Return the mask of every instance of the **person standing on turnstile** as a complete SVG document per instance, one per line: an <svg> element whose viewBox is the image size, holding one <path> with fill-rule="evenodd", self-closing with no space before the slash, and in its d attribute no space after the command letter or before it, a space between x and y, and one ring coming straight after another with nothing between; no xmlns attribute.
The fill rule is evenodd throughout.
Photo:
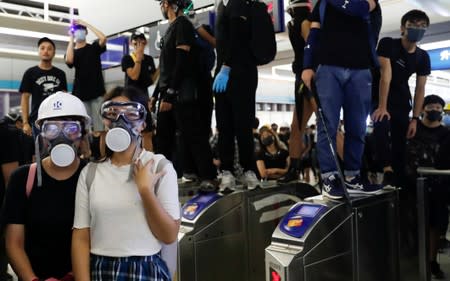
<svg viewBox="0 0 450 281"><path fill-rule="evenodd" d="M296 108L295 108L291 125L291 131L288 143L289 144L290 167L287 174L278 180L282 184L294 180L298 180L299 176L299 167L301 155L305 147L303 141L303 137L306 125L316 107L314 100L303 95L306 92L302 90L303 84L301 79L301 75L303 68L303 52L305 45L305 41L308 37L311 22L307 19L311 14L312 4L310 0L291 0L287 9L292 19L287 26L289 34L289 38L295 54L295 59L292 65L292 70L296 77L294 93Z"/></svg>
<svg viewBox="0 0 450 281"><path fill-rule="evenodd" d="M220 0L216 6L216 25L217 59L216 74L213 85L213 89L215 94L216 118L219 135L219 152L221 163L222 176L220 189L235 188L236 180L232 172L233 166L235 143L236 137L239 150L239 161L244 170L244 174L240 180L249 189L255 189L260 183L256 176L256 163L254 155L254 144L252 131L255 115L255 100L258 76L257 71L257 65L250 46L251 30L247 2L243 0Z"/></svg>
<svg viewBox="0 0 450 281"><path fill-rule="evenodd" d="M213 158L211 148L208 141L209 135L202 126L204 114L201 108L202 104L197 81L200 77L198 66L198 48L195 44L195 32L194 27L187 17L183 14L183 10L192 2L188 0L162 0L160 3L163 16L169 20L169 27L162 39L160 62L160 78L158 82L161 100L158 116L157 140L157 149L167 156L173 149L174 127L180 129L183 155L182 160L190 162L183 164L183 167L189 167L196 171L201 182L200 186L205 190L215 190L219 187L216 178L217 173L213 163Z"/></svg>
<svg viewBox="0 0 450 281"><path fill-rule="evenodd" d="M422 108L427 77L431 73L430 59L427 52L418 47L417 43L422 39L430 23L428 16L421 10L411 10L401 18L401 31L402 37L398 39L387 37L380 40L377 50L380 63L380 73L378 105L372 116L374 123L374 134L376 138L378 161L384 172L384 185L399 185L398 181L404 178L403 168L405 167L405 146L407 139L414 137ZM417 76L416 81L414 99L412 104L410 89L408 82L410 77L415 72ZM408 117L412 108L413 104L412 118Z"/></svg>
<svg viewBox="0 0 450 281"><path fill-rule="evenodd" d="M371 92L372 76L370 70L372 66L377 65L377 59L375 55L375 42L378 36L379 27L371 24L369 18L379 14L378 19L381 26L381 11L377 0L319 0L314 9L311 17L312 23L305 49L302 79L311 90L311 84L315 83L328 130L333 146L336 147L336 134L339 122L340 110L343 109L345 118L344 122L346 130L344 149L344 163L345 187L339 179L338 168L332 154L324 128L323 122L319 122L319 131L317 147L319 163L323 181L323 195L333 199L340 199L344 196L343 188L347 188L349 193L371 193L377 191L379 187L370 186L364 183L360 176L361 161L364 148L364 138L366 130L366 119L369 114L371 105Z"/></svg>

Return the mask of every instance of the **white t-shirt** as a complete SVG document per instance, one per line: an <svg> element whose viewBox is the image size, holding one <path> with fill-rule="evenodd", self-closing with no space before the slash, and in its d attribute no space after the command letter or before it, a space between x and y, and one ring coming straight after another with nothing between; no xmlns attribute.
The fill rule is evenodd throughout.
<svg viewBox="0 0 450 281"><path fill-rule="evenodd" d="M144 207L141 198L134 180L127 181L129 177L130 165L118 167L112 164L109 159L97 165L96 173L89 192L86 186L87 166L81 172L77 186L75 208L74 229L90 228L91 254L114 257L139 256L146 256L158 253L161 248L161 244L151 231L146 219ZM157 197L162 207L166 210L168 214L176 220L180 219L180 209L178 197L177 175L171 163L165 165L164 169L166 173L159 179L159 188L157 192ZM156 161L153 166L154 172L159 161L164 157L144 150L139 157L144 165L152 158Z"/></svg>

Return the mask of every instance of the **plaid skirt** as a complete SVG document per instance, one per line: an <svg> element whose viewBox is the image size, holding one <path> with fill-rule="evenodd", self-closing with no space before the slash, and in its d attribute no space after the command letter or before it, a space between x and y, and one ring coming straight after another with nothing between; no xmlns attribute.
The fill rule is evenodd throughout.
<svg viewBox="0 0 450 281"><path fill-rule="evenodd" d="M91 280L94 281L169 281L171 280L169 271L167 265L161 258L160 254L156 254L151 256L114 257L108 257L95 255L91 254Z"/></svg>

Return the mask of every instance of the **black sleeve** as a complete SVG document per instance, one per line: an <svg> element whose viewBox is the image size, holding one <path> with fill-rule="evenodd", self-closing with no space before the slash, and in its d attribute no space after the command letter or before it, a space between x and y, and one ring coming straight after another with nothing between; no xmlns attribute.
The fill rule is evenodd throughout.
<svg viewBox="0 0 450 281"><path fill-rule="evenodd" d="M319 22L320 24L320 4L321 0L319 0L314 7L312 12L309 17L309 21L312 22Z"/></svg>
<svg viewBox="0 0 450 281"><path fill-rule="evenodd" d="M259 152L256 155L256 161L261 160L261 161L265 161L265 153L264 148L261 148Z"/></svg>
<svg viewBox="0 0 450 281"><path fill-rule="evenodd" d="M103 53L107 50L107 48L106 44L102 48L99 44L99 41L97 40L95 40L92 45L94 49L99 55Z"/></svg>
<svg viewBox="0 0 450 281"><path fill-rule="evenodd" d="M22 93L26 92L31 93L32 89L32 85L33 83L32 78L31 69L28 69L24 74L22 79L21 84L19 88L19 92Z"/></svg>
<svg viewBox="0 0 450 281"><path fill-rule="evenodd" d="M134 62L131 56L129 55L124 55L121 62L122 70L124 72L126 72L127 69L130 68L134 67Z"/></svg>
<svg viewBox="0 0 450 281"><path fill-rule="evenodd" d="M427 52L420 50L421 51L420 54L419 62L417 66L418 67L417 72L416 72L418 76L426 76L430 75L431 71L431 67L430 58Z"/></svg>
<svg viewBox="0 0 450 281"><path fill-rule="evenodd" d="M176 48L176 54L175 65L172 77L172 81L170 81L170 89L178 90L183 80L186 75L187 67L189 60L189 55L192 54L190 51L186 51L182 49ZM177 24L176 29L176 46L186 45L189 46L193 46L195 38L194 35L194 30L192 24L189 20L185 19L180 19Z"/></svg>
<svg viewBox="0 0 450 281"><path fill-rule="evenodd" d="M2 150L2 153L0 153L0 164L4 164L9 163L21 161L20 160L19 135L20 131L15 131L9 130L5 127L4 131L2 127L2 136L1 138L2 140L0 144L2 148L8 148Z"/></svg>
<svg viewBox="0 0 450 281"><path fill-rule="evenodd" d="M160 92L159 85L159 80L155 86L152 96L152 98L158 99L159 97Z"/></svg>
<svg viewBox="0 0 450 281"><path fill-rule="evenodd" d="M175 46L187 45L188 46L193 46L195 39L195 31L191 22L187 19L182 19L177 22L177 23L175 35Z"/></svg>
<svg viewBox="0 0 450 281"><path fill-rule="evenodd" d="M385 37L380 40L377 48L377 52L378 56L384 57L386 58L390 58L392 57L393 43L393 39L389 37Z"/></svg>
<svg viewBox="0 0 450 281"><path fill-rule="evenodd" d="M239 0L229 0L229 2L225 9L223 16L223 20L226 22L227 28L227 34L224 35L223 42L225 46L223 48L223 63L227 65L233 65L233 54L241 52L242 46L242 40L239 35L241 34L243 29L248 29L247 25L249 24L248 11L246 6L245 1Z"/></svg>
<svg viewBox="0 0 450 281"><path fill-rule="evenodd" d="M153 57L149 56L148 57L148 61L149 65L151 68L150 74L154 74L156 72L156 68Z"/></svg>
<svg viewBox="0 0 450 281"><path fill-rule="evenodd" d="M66 62L66 64L70 69L74 67L74 64L72 63L68 63ZM66 61L66 55L65 53L64 56L64 61ZM75 60L75 52L74 54L74 62ZM76 51L74 50L73 50L74 52Z"/></svg>
<svg viewBox="0 0 450 281"><path fill-rule="evenodd" d="M12 173L6 192L5 199L3 207L2 216L2 225L13 224L25 224L26 216L27 199L26 192L26 183L29 169L29 165L25 165L20 167Z"/></svg>
<svg viewBox="0 0 450 281"><path fill-rule="evenodd" d="M60 76L61 82L61 86L60 86L62 91L66 91L67 93L68 89L66 77L66 75L64 71L60 70Z"/></svg>
<svg viewBox="0 0 450 281"><path fill-rule="evenodd" d="M450 169L450 156L449 158L450 152L450 132L448 132L446 136L440 144L440 146L439 151L438 151L435 165L437 169Z"/></svg>

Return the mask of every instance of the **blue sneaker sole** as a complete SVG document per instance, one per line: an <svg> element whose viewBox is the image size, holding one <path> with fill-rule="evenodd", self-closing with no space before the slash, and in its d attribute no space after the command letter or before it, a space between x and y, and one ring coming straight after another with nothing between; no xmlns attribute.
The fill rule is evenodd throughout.
<svg viewBox="0 0 450 281"><path fill-rule="evenodd" d="M382 191L382 189L380 189L372 191L368 191L356 189L350 188L347 187L347 189L348 193L353 194L376 194Z"/></svg>

